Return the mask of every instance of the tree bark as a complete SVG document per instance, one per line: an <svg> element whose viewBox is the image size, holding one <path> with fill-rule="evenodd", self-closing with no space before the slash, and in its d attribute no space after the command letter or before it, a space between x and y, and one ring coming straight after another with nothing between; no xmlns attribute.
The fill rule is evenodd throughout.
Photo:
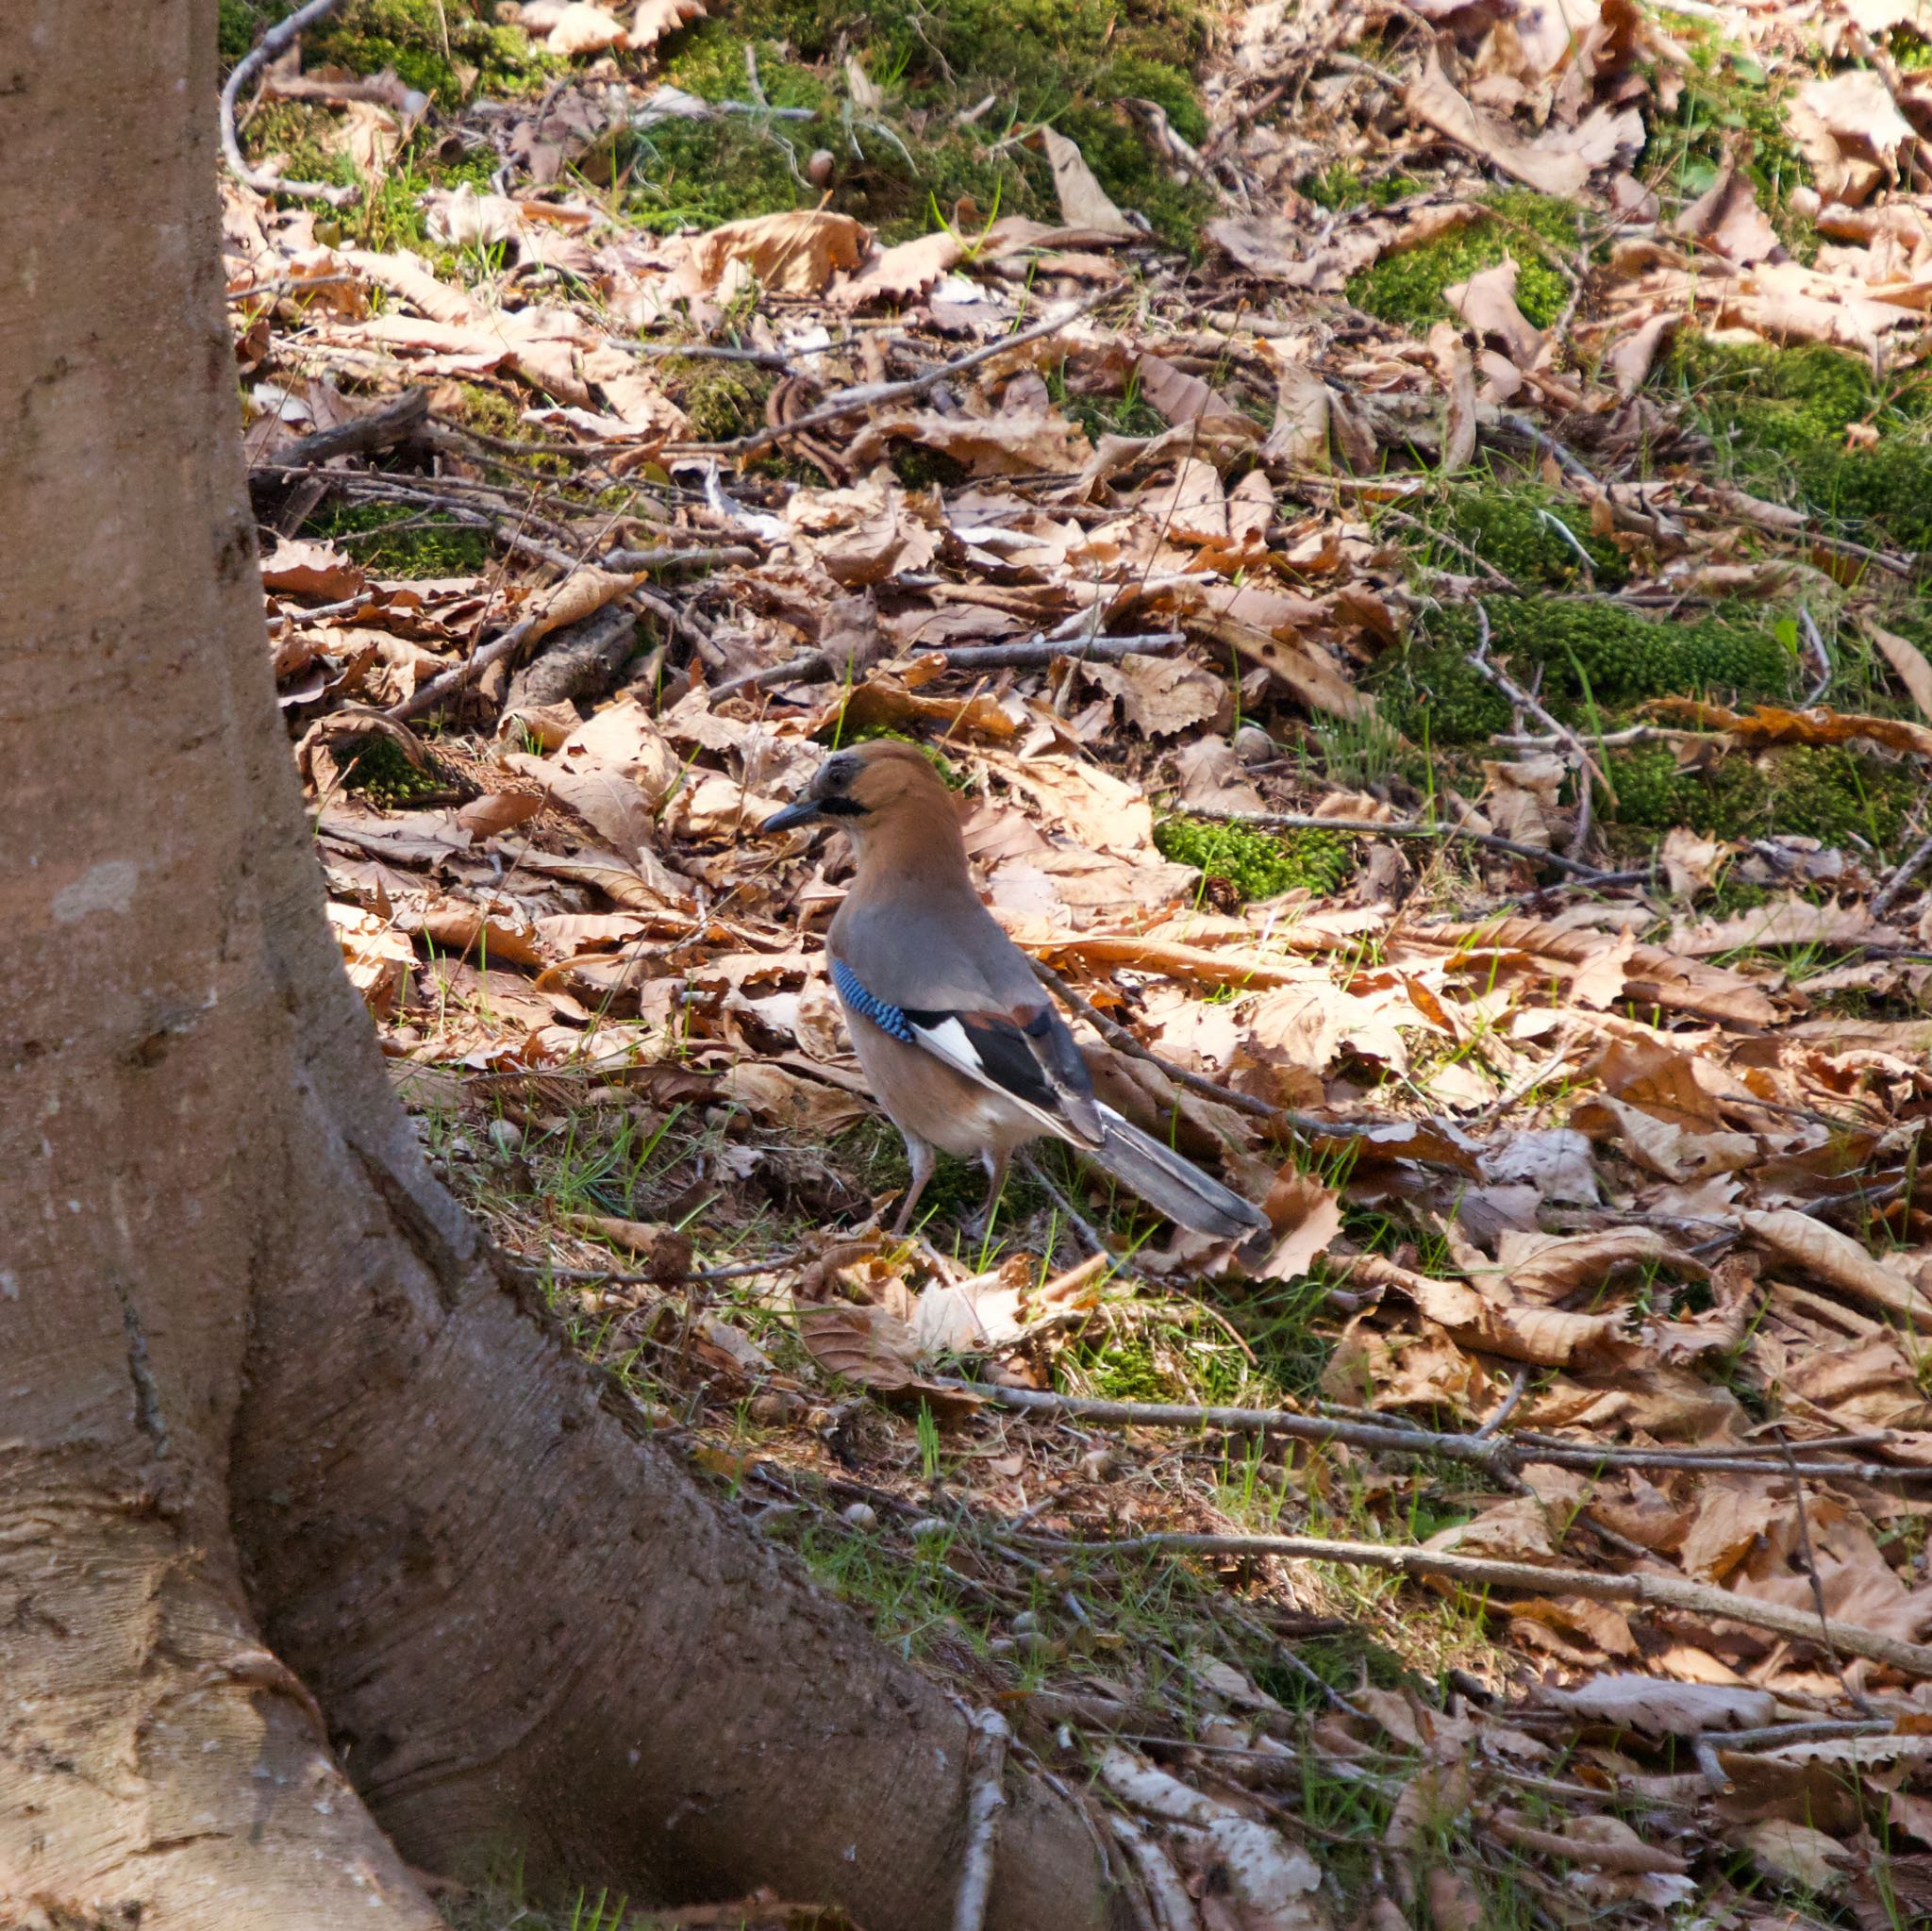
<svg viewBox="0 0 1932 1931"><path fill-rule="evenodd" d="M482 1240L425 1171L322 917L319 876L273 698L218 286L213 0L15 0L0 57L0 149L15 190L0 204L0 393L7 413L0 499L9 593L0 604L0 709L10 758L0 885L7 921L0 1026L0 1923L410 1931L438 1923L400 1856L446 1870L513 1845L534 1873L664 1900L729 1895L758 1885L843 1904L874 1931L946 1924L965 1831L969 1731L957 1708L703 1494L493 1269ZM1042 1931L1111 1922L1105 1858L1076 1805L1017 1775L999 1843L991 1924Z"/></svg>

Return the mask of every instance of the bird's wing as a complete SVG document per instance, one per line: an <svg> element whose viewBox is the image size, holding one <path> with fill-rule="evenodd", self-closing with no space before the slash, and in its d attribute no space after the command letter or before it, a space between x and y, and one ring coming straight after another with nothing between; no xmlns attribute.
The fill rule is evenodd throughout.
<svg viewBox="0 0 1932 1931"><path fill-rule="evenodd" d="M849 1013L907 1043L917 1045L978 1083L1019 1104L1041 1119L1042 1130L1088 1146L1100 1145L1104 1130L1085 1064L1071 1034L1049 1004L1011 1010L909 1008L871 993L844 959L832 961L831 979Z"/></svg>

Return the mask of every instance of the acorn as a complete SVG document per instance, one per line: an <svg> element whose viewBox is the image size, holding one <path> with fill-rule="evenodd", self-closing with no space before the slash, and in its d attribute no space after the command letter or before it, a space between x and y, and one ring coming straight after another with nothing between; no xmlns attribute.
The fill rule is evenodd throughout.
<svg viewBox="0 0 1932 1931"><path fill-rule="evenodd" d="M807 164L807 174L813 186L823 189L830 182L836 161L833 155L828 149L819 148L812 153Z"/></svg>

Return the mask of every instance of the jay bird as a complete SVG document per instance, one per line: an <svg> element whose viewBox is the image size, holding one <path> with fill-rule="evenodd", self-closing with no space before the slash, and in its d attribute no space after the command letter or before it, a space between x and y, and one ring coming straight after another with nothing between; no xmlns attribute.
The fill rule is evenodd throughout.
<svg viewBox="0 0 1932 1931"><path fill-rule="evenodd" d="M836 752L820 767L803 800L765 821L764 834L828 822L846 832L854 847L858 874L828 931L830 971L860 1064L879 1102L904 1136L912 1176L894 1231L904 1233L941 1150L984 1163L990 1187L976 1224L991 1219L1013 1150L1041 1136L1059 1138L1179 1224L1224 1239L1246 1236L1270 1224L1256 1207L1097 1099L1079 1048L1023 955L983 906L971 881L964 843L950 794L924 755L911 745L884 740Z"/></svg>

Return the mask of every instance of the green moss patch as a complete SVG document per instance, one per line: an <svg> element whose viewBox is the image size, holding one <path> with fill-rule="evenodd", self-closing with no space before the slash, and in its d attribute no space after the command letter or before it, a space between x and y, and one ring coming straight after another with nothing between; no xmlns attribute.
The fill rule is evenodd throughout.
<svg viewBox="0 0 1932 1931"><path fill-rule="evenodd" d="M1521 683L1541 673L1541 696L1559 716L1588 731L1605 724L1602 707L1624 707L1660 696L1713 694L1757 700L1784 699L1790 692L1795 662L1770 612L1754 606L1724 607L1696 624L1657 621L1607 599L1498 596L1487 604L1493 653ZM1466 659L1480 637L1474 609L1441 608L1429 612L1409 646L1384 658L1370 676L1385 718L1413 741L1441 745L1471 744L1509 727L1508 702Z"/></svg>
<svg viewBox="0 0 1932 1931"><path fill-rule="evenodd" d="M1707 772L1681 773L1668 748L1641 746L1611 757L1608 771L1620 797L1619 824L1627 830L1658 833L1679 824L1707 835L1737 839L1775 833L1813 838L1829 846L1866 844L1882 852L1894 848L1923 784L1911 768L1841 746L1803 747L1725 758Z"/></svg>
<svg viewBox="0 0 1932 1931"><path fill-rule="evenodd" d="M1751 491L1803 508L1843 535L1911 548L1932 547L1932 398L1922 381L1881 387L1865 364L1849 354L1817 344L1780 349L1769 345L1719 343L1690 334L1674 346L1665 372L1733 474ZM1876 433L1876 441L1848 441L1848 432L1860 424Z"/></svg>
<svg viewBox="0 0 1932 1931"><path fill-rule="evenodd" d="M328 507L303 525L303 536L332 541L345 548L371 573L402 577L474 576L483 571L491 557L489 534L474 527L431 519L409 508L398 504L364 502Z"/></svg>
<svg viewBox="0 0 1932 1931"><path fill-rule="evenodd" d="M1484 217L1414 247L1389 254L1349 281L1345 291L1356 306L1383 320L1419 333L1451 314L1442 291L1513 256L1519 266L1516 304L1527 322L1540 329L1553 325L1570 301L1571 279L1554 261L1573 259L1579 247L1578 210L1569 202L1515 188L1486 196Z"/></svg>
<svg viewBox="0 0 1932 1931"><path fill-rule="evenodd" d="M1349 839L1343 834L1310 829L1271 833L1238 824L1176 816L1155 826L1155 844L1170 861L1198 867L1206 876L1225 880L1243 899L1267 899L1299 888L1323 896L1335 892L1355 868Z"/></svg>
<svg viewBox="0 0 1932 1931"><path fill-rule="evenodd" d="M537 52L520 27L495 25L493 0L349 0L304 35L304 66L309 71L335 64L356 75L373 75L387 69L448 110L480 90L497 96L527 92L557 70L558 64ZM293 0L219 0L219 46L223 61L232 64L253 45L262 30L293 11Z"/></svg>
<svg viewBox="0 0 1932 1931"><path fill-rule="evenodd" d="M1125 101L1152 101L1184 138L1199 142L1208 125L1191 72L1208 51L1205 13L1191 0L1162 0L1125 11L1102 0L948 0L927 10L883 7L874 0L749 0L673 38L662 50L667 79L709 100L750 99L744 52L756 54L760 84L772 107L811 109L810 121L760 123L756 115L661 125L638 138L634 213L648 226L719 220L819 203L819 191L793 171L815 147L835 156L830 205L877 225L889 241L921 232L966 201L983 221L996 211L1058 219L1058 204L1043 157L1007 141L1017 129L1044 121L1077 142L1101 183L1121 207L1141 211L1158 235L1186 245L1215 203L1198 182L1174 179ZM886 99L876 114L850 113L842 62L852 55ZM966 126L958 116L991 94L993 104Z"/></svg>
<svg viewBox="0 0 1932 1931"><path fill-rule="evenodd" d="M1581 588L1591 582L1599 588L1617 589L1628 579L1628 569L1620 552L1591 531L1587 511L1573 499L1538 484L1487 488L1464 486L1451 491L1431 524L1476 554L1520 587ZM1447 558L1449 568L1466 567L1466 559Z"/></svg>

